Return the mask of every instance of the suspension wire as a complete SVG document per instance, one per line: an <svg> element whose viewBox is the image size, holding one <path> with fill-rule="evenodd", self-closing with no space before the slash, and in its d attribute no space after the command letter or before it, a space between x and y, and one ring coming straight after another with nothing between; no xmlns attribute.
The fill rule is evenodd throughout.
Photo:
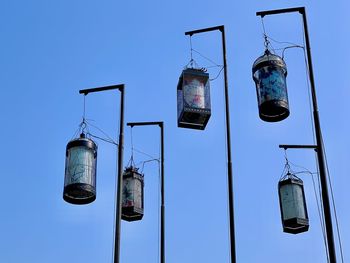
<svg viewBox="0 0 350 263"><path fill-rule="evenodd" d="M316 173L312 173L311 171L304 167L296 164L290 161L289 162L289 163L296 167L303 169L305 170L298 173L307 173L311 175L313 183L314 188L314 192L316 200L317 208L319 216L319 218L321 226L322 234L326 252L327 262L331 262L329 260L329 256L327 246L327 242L325 229L324 220L323 214L321 213L321 209L323 209L322 200L321 189L320 187L319 176L317 176L318 182L318 187L319 197L317 197L317 190L315 183L313 174L314 175L315 174L319 175L318 165L317 167L316 165L317 171Z"/></svg>
<svg viewBox="0 0 350 263"><path fill-rule="evenodd" d="M217 79L221 74L224 68L223 65L220 65L211 59L206 56L205 56L198 51L191 48L192 52L193 51L199 55L206 60L213 64L213 66L210 66L202 68L203 69L212 68L216 67L220 68L219 72L218 73L214 78L210 79L209 80L209 81L213 81ZM198 68L198 65L194 62L197 66Z"/></svg>
<svg viewBox="0 0 350 263"><path fill-rule="evenodd" d="M271 44L269 40L269 38L266 32L265 23L264 24L264 19L265 18L261 17L261 22L263 30L264 44L265 50L269 50L271 49L275 52L273 53L276 53L275 50ZM270 45L271 48L269 48Z"/></svg>
<svg viewBox="0 0 350 263"><path fill-rule="evenodd" d="M86 134L92 137L103 141L114 145L119 146L117 145L119 144L114 141L109 140L95 135L89 132Z"/></svg>
<svg viewBox="0 0 350 263"><path fill-rule="evenodd" d="M134 151L133 136L133 128L131 125L130 129L131 137L130 135L131 145L131 156L129 161L128 162L127 166L129 166L129 165L133 167L135 167L136 166L134 160Z"/></svg>
<svg viewBox="0 0 350 263"><path fill-rule="evenodd" d="M83 122L85 120L86 112L86 94L84 94L83 98L84 96L83 105Z"/></svg>
<svg viewBox="0 0 350 263"><path fill-rule="evenodd" d="M293 46L289 46L282 48L282 59L284 59L284 54L287 49L296 48L300 48L304 49L304 47L299 45L291 45Z"/></svg>
<svg viewBox="0 0 350 263"><path fill-rule="evenodd" d="M193 51L199 55L206 60L210 62L214 65L218 67L222 67L224 65L219 65L219 64L215 62L211 59L204 55L198 51L194 49L191 50Z"/></svg>
<svg viewBox="0 0 350 263"><path fill-rule="evenodd" d="M316 135L313 119L313 112L312 101L310 84L309 75L310 77L309 66L307 59L306 47L305 40L305 33L303 28L303 44L304 48L303 48L305 68L306 68L306 77L307 87L309 102L309 108L311 125L312 129L313 139L313 143L316 144L316 140L315 133ZM317 160L317 155L315 152L315 157Z"/></svg>
<svg viewBox="0 0 350 263"><path fill-rule="evenodd" d="M297 46L301 46L300 45L293 42L285 41L279 41L267 35L268 39L269 39L278 44L285 44ZM305 42L304 45L305 47Z"/></svg>
<svg viewBox="0 0 350 263"><path fill-rule="evenodd" d="M324 242L327 259L327 262L330 262L328 247L328 241L326 237L325 218L324 220L323 212L322 215L322 229L324 238ZM320 203L322 211L324 211L323 201L322 194L322 190L320 180L320 176L318 176L317 179L318 179L319 195L320 200L321 204ZM317 155L315 152L315 157L317 165L317 172L319 175L319 165Z"/></svg>
<svg viewBox="0 0 350 263"><path fill-rule="evenodd" d="M263 31L264 36L268 35L266 33L266 31L264 21L264 17L262 16L261 15L261 20Z"/></svg>
<svg viewBox="0 0 350 263"><path fill-rule="evenodd" d="M318 214L319 214L319 218L322 229L323 229L323 223L321 209L320 205L321 203L319 200L317 193L317 190L314 178L315 173L317 176L318 174L318 172L312 172L306 168L302 166L298 165L295 164L289 161L289 163L293 165L294 166L304 169L303 171L297 172L293 172L293 174L300 174L305 173L310 174L312 179L313 183L314 192L317 206ZM322 231L324 239L325 240L326 240L325 233L326 232Z"/></svg>
<svg viewBox="0 0 350 263"><path fill-rule="evenodd" d="M83 113L81 125L81 133L85 134L86 124L85 119L86 121L86 94L84 94L83 103Z"/></svg>
<svg viewBox="0 0 350 263"><path fill-rule="evenodd" d="M161 161L158 159L150 159L148 160L143 161L137 164L140 164L138 165L142 164L141 172L142 174L146 163L154 162L155 161L159 163Z"/></svg>
<svg viewBox="0 0 350 263"><path fill-rule="evenodd" d="M217 79L218 79L222 72L224 68L223 65L220 70L216 76L214 78L210 79L209 80L209 81L213 81Z"/></svg>
<svg viewBox="0 0 350 263"><path fill-rule="evenodd" d="M327 172L327 176L330 188L332 203L336 225L338 240L341 258L341 261L344 263L344 258L343 254L342 241L341 239L339 223L337 213L335 202L334 194L329 169L327 157L324 144L323 138L321 138L321 142L323 146L325 159L325 163Z"/></svg>
<svg viewBox="0 0 350 263"><path fill-rule="evenodd" d="M97 126L92 124L90 121L86 120L85 119L85 123L90 126L96 129L100 132L105 136L106 136L109 141L116 145L118 145L118 143L113 140L109 135Z"/></svg>
<svg viewBox="0 0 350 263"><path fill-rule="evenodd" d="M191 58L190 62L193 62L193 53L192 42L192 38L191 34L189 39L190 43L190 58Z"/></svg>
<svg viewBox="0 0 350 263"><path fill-rule="evenodd" d="M134 151L144 155L148 157L153 159L157 159L157 158L153 156L138 149L134 147Z"/></svg>

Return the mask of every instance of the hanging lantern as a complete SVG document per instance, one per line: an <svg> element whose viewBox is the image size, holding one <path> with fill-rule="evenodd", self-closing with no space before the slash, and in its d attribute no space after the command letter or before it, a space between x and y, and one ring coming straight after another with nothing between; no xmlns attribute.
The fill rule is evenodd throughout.
<svg viewBox="0 0 350 263"><path fill-rule="evenodd" d="M289 116L289 108L287 90L286 82L287 70L284 60L278 56L270 53L270 51L266 48L265 54L257 59L254 63L252 68L253 76L256 86L259 109L259 115L262 120L269 122L275 122L283 120Z"/></svg>
<svg viewBox="0 0 350 263"><path fill-rule="evenodd" d="M122 219L128 221L132 221L141 220L143 216L144 210L144 176L138 172L138 168L131 166L126 168L123 174L123 179L122 202Z"/></svg>
<svg viewBox="0 0 350 263"><path fill-rule="evenodd" d="M79 138L73 140L68 143L66 149L65 181L64 186L63 199L68 202L74 204L87 204L93 202L96 198L96 174L97 152L97 145L90 138L85 138L85 134L82 133Z"/></svg>
<svg viewBox="0 0 350 263"><path fill-rule="evenodd" d="M284 232L289 233L296 234L308 231L309 227L309 222L304 192L303 181L299 178L293 175L288 172L286 176L278 183L280 205L282 222Z"/></svg>
<svg viewBox="0 0 350 263"><path fill-rule="evenodd" d="M202 69L187 68L181 73L177 87L177 100L178 122L178 127L204 130L209 119L211 115L210 97L210 93L209 74Z"/></svg>

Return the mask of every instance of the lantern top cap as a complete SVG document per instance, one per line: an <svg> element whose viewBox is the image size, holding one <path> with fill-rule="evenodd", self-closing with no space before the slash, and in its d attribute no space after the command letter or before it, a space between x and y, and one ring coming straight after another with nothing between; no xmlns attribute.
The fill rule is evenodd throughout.
<svg viewBox="0 0 350 263"><path fill-rule="evenodd" d="M303 184L303 183L302 179L297 176L293 173L292 173L289 171L281 178L279 183L283 185L284 184L292 183Z"/></svg>
<svg viewBox="0 0 350 263"><path fill-rule="evenodd" d="M189 67L185 67L183 71L182 71L180 76L179 79L177 87L178 90L182 90L183 82L184 75L193 75L205 77L207 79L209 79L209 73L205 72L207 71L206 68L201 68Z"/></svg>
<svg viewBox="0 0 350 263"><path fill-rule="evenodd" d="M135 176L139 178L143 178L144 176L145 175L140 172L139 173L139 168L136 167L132 165L128 166L127 166L124 171L124 176L129 177L135 177Z"/></svg>
<svg viewBox="0 0 350 263"><path fill-rule="evenodd" d="M188 67L186 66L183 71L184 72L192 72L197 74L200 73L198 74L203 74L208 75L207 70L206 68L202 67L203 68L193 67Z"/></svg>
<svg viewBox="0 0 350 263"><path fill-rule="evenodd" d="M79 138L76 138L68 142L67 147L67 149L78 146L84 146L92 149L97 150L97 145L92 139L88 138L85 137L87 136L83 133L81 133Z"/></svg>
<svg viewBox="0 0 350 263"><path fill-rule="evenodd" d="M252 69L253 71L253 73L258 69L265 66L277 66L283 68L287 73L287 69L285 61L280 56L270 53L272 52L268 49L266 49L263 55L259 57L254 61Z"/></svg>

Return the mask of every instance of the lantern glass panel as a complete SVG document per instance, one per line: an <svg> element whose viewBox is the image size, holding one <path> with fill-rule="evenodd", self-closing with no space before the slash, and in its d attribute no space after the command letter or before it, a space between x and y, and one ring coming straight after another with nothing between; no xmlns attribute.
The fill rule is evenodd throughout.
<svg viewBox="0 0 350 263"><path fill-rule="evenodd" d="M123 195L122 206L125 207L130 207L134 206L134 180L132 177L128 177L123 179Z"/></svg>
<svg viewBox="0 0 350 263"><path fill-rule="evenodd" d="M79 146L70 149L67 157L67 161L65 182L65 186L69 185L67 184L80 183L88 184L94 186L95 186L96 182L94 181L95 177L90 175L94 174L95 169L95 164L94 151L83 146Z"/></svg>
<svg viewBox="0 0 350 263"><path fill-rule="evenodd" d="M134 180L135 187L134 188L134 203L135 207L142 208L143 208L143 204L142 191L142 182L139 180Z"/></svg>
<svg viewBox="0 0 350 263"><path fill-rule="evenodd" d="M301 185L295 184L287 184L282 186L281 186L280 190L282 206L283 219L286 220L293 218L306 218L306 212L304 200L303 190Z"/></svg>
<svg viewBox="0 0 350 263"><path fill-rule="evenodd" d="M208 77L206 76L184 73L183 80L183 87L185 106L188 107L199 109L205 109L210 108L210 101L208 100L209 96L209 86Z"/></svg>
<svg viewBox="0 0 350 263"><path fill-rule="evenodd" d="M75 204L86 204L95 200L96 196L96 174L97 152L97 146L92 140L84 138L79 138L68 143L66 153L65 180L63 197L67 202Z"/></svg>

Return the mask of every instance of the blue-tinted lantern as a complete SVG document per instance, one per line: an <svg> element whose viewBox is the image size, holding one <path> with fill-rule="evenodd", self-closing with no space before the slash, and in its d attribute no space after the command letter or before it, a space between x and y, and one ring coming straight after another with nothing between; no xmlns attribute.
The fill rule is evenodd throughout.
<svg viewBox="0 0 350 263"><path fill-rule="evenodd" d="M254 63L252 69L254 82L255 80L259 110L259 115L262 120L269 122L275 122L283 120L289 116L289 108L287 90L286 82L287 70L284 60L280 57L271 53L267 49L264 55L259 57Z"/></svg>
<svg viewBox="0 0 350 263"><path fill-rule="evenodd" d="M211 115L210 94L209 74L201 69L187 68L181 73L177 87L177 97L178 127L204 130L206 126Z"/></svg>
<svg viewBox="0 0 350 263"><path fill-rule="evenodd" d="M81 134L80 138L74 139L67 144L66 151L65 177L64 186L63 199L68 202L74 204L87 204L93 202L96 198L96 175L97 153L97 145L90 138L85 138L85 134Z"/></svg>
<svg viewBox="0 0 350 263"><path fill-rule="evenodd" d="M281 215L282 223L284 232L289 233L296 234L308 231L309 227L309 222L304 192L303 181L299 178L292 174L288 173L286 178L280 181L278 185L279 196Z"/></svg>
<svg viewBox="0 0 350 263"><path fill-rule="evenodd" d="M144 212L144 176L138 172L138 168L131 166L126 168L123 174L122 200L122 212L121 219L128 221L132 221L141 220L143 216Z"/></svg>

